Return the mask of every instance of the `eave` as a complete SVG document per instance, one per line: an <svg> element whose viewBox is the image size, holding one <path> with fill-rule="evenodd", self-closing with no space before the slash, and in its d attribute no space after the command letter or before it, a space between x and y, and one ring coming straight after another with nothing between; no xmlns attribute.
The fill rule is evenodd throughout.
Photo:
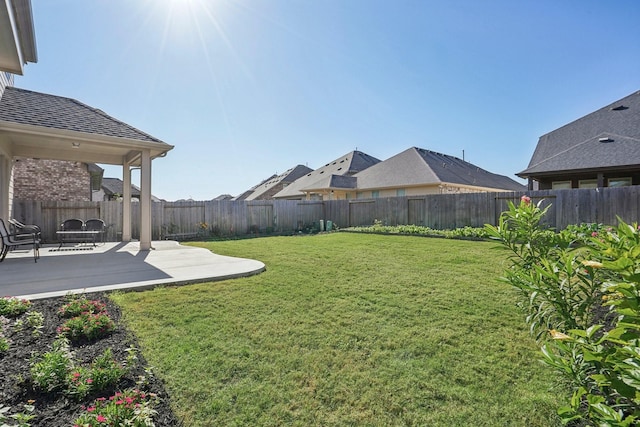
<svg viewBox="0 0 640 427"><path fill-rule="evenodd" d="M165 156L174 146L165 143L142 141L134 139L50 128L39 126L21 124L12 122L0 121L0 140L9 142L11 153L6 153L14 157L40 158L120 165L126 159L133 165L140 165L140 153L144 150L149 150L152 159Z"/></svg>
<svg viewBox="0 0 640 427"><path fill-rule="evenodd" d="M37 62L37 57L35 39L35 35L30 0L0 0L0 70L6 71L15 74L23 75L23 66L28 62Z"/></svg>

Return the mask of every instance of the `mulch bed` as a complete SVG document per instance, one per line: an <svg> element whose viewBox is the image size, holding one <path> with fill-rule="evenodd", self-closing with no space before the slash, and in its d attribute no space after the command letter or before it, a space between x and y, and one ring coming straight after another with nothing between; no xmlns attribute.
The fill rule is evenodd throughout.
<svg viewBox="0 0 640 427"><path fill-rule="evenodd" d="M72 400L59 393L43 393L34 388L30 376L30 361L34 356L38 357L51 350L51 345L57 335L56 329L64 322L57 314L58 310L65 302L64 298L35 300L28 311L38 311L44 315L44 327L40 336L32 335L33 329L25 326L19 331L14 326L15 318L3 327L3 333L10 341L9 351L0 352L0 405L12 407L9 413L24 412L23 405L32 400L36 417L30 422L32 426L54 427L61 426L73 426L73 421L83 413L82 405L88 406L98 397L108 397L118 391L130 388L138 388L148 393L156 393L160 399L160 403L153 408L158 412L154 417L154 422L157 427L182 425L172 412L169 403L169 397L162 382L157 376L148 374L145 370L147 363L139 352L137 364L121 380L117 386L98 395L94 394L81 401ZM86 294L87 299L96 299L106 303L108 315L116 322L116 330L109 336L93 342L72 343L71 348L74 354L74 361L78 364L88 365L108 348L112 350L114 358L119 361L125 361L127 357L126 349L132 347L139 348L134 336L120 324L121 313L119 307L110 301L104 293ZM137 385L140 376L146 376L147 381L144 386ZM17 318L25 320L26 313Z"/></svg>

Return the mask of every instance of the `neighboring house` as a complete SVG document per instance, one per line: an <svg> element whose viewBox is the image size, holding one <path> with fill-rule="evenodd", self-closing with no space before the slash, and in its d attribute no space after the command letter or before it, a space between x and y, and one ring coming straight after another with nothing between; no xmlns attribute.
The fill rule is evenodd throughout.
<svg viewBox="0 0 640 427"><path fill-rule="evenodd" d="M456 157L416 147L412 147L390 158L349 177L330 175L312 184L301 188L305 193L321 195L324 199L350 199L460 193L507 191L521 191L526 188L514 180L505 176L492 173Z"/></svg>
<svg viewBox="0 0 640 427"><path fill-rule="evenodd" d="M126 192L131 182L131 170L136 167L140 169L141 197L140 206L141 224L139 228L139 250L151 250L151 164L154 159L165 156L172 146L102 112L72 99L12 87L14 82L13 74L22 74L24 65L29 62L37 62L35 37L30 0L5 0L0 3L0 218L10 218L14 193L14 159L39 159L117 165L122 166ZM126 200L123 209L122 241L132 241L132 224L130 200Z"/></svg>
<svg viewBox="0 0 640 427"><path fill-rule="evenodd" d="M93 163L72 162L56 160L23 158L15 158L13 166L13 199L45 201L53 200L68 201L89 201L94 200L94 194L99 190L104 170Z"/></svg>
<svg viewBox="0 0 640 427"><path fill-rule="evenodd" d="M298 179L312 172L312 169L303 165L298 165L278 175L273 175L232 200L260 200L273 199L273 196Z"/></svg>
<svg viewBox="0 0 640 427"><path fill-rule="evenodd" d="M124 182L118 178L103 178L100 192L96 194L94 200L98 201L102 200L106 201L113 200L121 200L124 193ZM135 201L140 201L140 188L132 184L131 187L131 199ZM163 200L151 195L152 202L159 202Z"/></svg>
<svg viewBox="0 0 640 427"><path fill-rule="evenodd" d="M222 201L233 200L234 198L232 195L228 194L222 194L211 200L216 201Z"/></svg>
<svg viewBox="0 0 640 427"><path fill-rule="evenodd" d="M360 151L352 151L329 163L322 167L312 171L299 178L284 188L273 196L274 199L307 200L322 199L325 193L321 191L308 190L308 189L317 187L316 183L325 182L327 177L336 176L346 179L376 164L380 163L380 160Z"/></svg>
<svg viewBox="0 0 640 427"><path fill-rule="evenodd" d="M543 136L539 140L528 167L517 175L528 180L528 189L555 189L612 187L634 185L640 185L640 90Z"/></svg>

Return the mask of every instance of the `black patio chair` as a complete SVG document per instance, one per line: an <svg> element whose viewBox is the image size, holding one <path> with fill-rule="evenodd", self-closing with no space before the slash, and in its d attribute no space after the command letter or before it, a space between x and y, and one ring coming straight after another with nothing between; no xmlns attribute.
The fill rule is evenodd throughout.
<svg viewBox="0 0 640 427"><path fill-rule="evenodd" d="M60 227L62 232L63 231L80 231L84 230L84 223L82 220L78 219L68 219L63 222Z"/></svg>
<svg viewBox="0 0 640 427"><path fill-rule="evenodd" d="M35 234L38 239L41 240L41 229L38 225L30 224L24 224L15 219L9 219L8 221L12 228L12 233L17 235L24 234L28 235Z"/></svg>
<svg viewBox="0 0 640 427"><path fill-rule="evenodd" d="M104 243L104 236L106 229L105 222L101 219L93 218L85 221L85 231L99 231L100 241L102 243Z"/></svg>
<svg viewBox="0 0 640 427"><path fill-rule="evenodd" d="M2 248L0 251L0 263L4 260L9 251L20 246L31 246L34 254L34 262L38 262L39 256L40 239L36 237L36 233L9 233L8 229L2 219L0 219L0 237L2 241Z"/></svg>

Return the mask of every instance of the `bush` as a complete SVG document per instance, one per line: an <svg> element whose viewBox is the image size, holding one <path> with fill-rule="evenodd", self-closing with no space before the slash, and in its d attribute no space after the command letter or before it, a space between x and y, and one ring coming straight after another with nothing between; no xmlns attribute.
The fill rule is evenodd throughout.
<svg viewBox="0 0 640 427"><path fill-rule="evenodd" d="M57 329L58 333L68 338L73 341L77 341L83 339L93 340L107 336L115 330L115 324L108 314L104 312L94 314L85 312L80 315L72 318L65 321L63 325Z"/></svg>
<svg viewBox="0 0 640 427"><path fill-rule="evenodd" d="M25 299L21 299L14 297L4 297L0 299L0 316L15 317L19 316L27 311L31 305L31 302Z"/></svg>
<svg viewBox="0 0 640 427"><path fill-rule="evenodd" d="M512 251L512 263L504 278L523 294L521 305L526 311L526 320L535 336L542 341L543 360L560 374L572 387L572 396L568 404L557 410L564 423L581 422L593 426L633 426L640 420L640 321L640 237L637 224L629 225L620 220L617 228L592 225L570 227L558 234L540 225L547 210L534 205L525 195L518 206L510 203L509 210L501 214L498 226L486 225L487 232Z"/></svg>
<svg viewBox="0 0 640 427"><path fill-rule="evenodd" d="M155 402L156 396L152 394L146 394L137 390L128 390L123 393L117 393L108 399L104 398L100 398L95 400L93 405L85 408L86 412L74 422L74 427L121 426L146 427L152 427L154 424L152 418L156 411L152 408Z"/></svg>

